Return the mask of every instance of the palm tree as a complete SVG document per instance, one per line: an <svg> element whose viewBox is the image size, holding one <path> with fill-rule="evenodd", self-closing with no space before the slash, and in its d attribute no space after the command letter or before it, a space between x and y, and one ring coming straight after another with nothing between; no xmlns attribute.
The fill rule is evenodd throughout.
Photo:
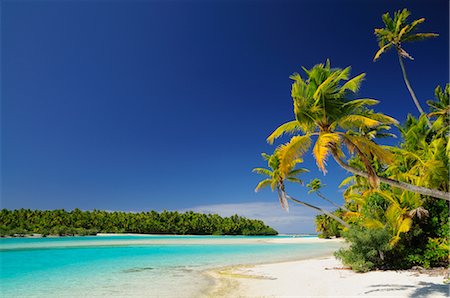
<svg viewBox="0 0 450 298"><path fill-rule="evenodd" d="M296 183L303 184L303 181L296 177L302 173L309 172L309 169L303 168L295 169L295 166L303 160L297 159L290 164L288 168L280 169L280 151L275 149L274 155L269 155L263 152L262 156L267 162L270 169L262 168L254 168L253 172L269 177L259 182L254 191L257 192L262 188L270 185L273 192L276 188L277 189L279 200L282 208L288 211L289 209L287 198L285 191L285 187L284 182L285 180Z"/></svg>
<svg viewBox="0 0 450 298"><path fill-rule="evenodd" d="M343 69L331 69L329 60L324 64L319 64L308 70L303 67L308 79L303 79L300 74L296 73L290 77L293 81L291 94L294 102L294 111L296 119L286 123L277 128L267 139L269 143L273 143L275 139L287 133L303 133L293 136L289 142L280 147L281 154L279 158L280 168L286 168L294 161L302 156L311 146L313 137L317 137L313 150L318 168L325 173L326 159L330 154L340 166L351 173L367 178L371 186L376 188L382 182L395 187L446 200L450 200L449 193L383 177L378 176L371 163L374 158L385 165L393 161L393 154L385 148L376 144L373 140L358 132L362 129L374 128L383 125L396 124L397 120L380 113L376 113L367 106L378 104L377 100L365 98L361 99L354 99L365 74L361 74L349 80L350 67ZM364 163L365 171L352 167L341 159L345 157L342 148L347 147L350 154L356 154L360 160Z"/></svg>
<svg viewBox="0 0 450 298"><path fill-rule="evenodd" d="M379 44L379 49L375 55L373 60L375 61L386 51L393 47L396 49L404 80L414 102L421 115L425 114L413 90L407 77L405 67L403 62L403 58L407 58L411 60L415 60L402 48L402 43L416 41L438 36L438 34L432 33L413 33L417 30L417 26L425 21L425 18L418 19L409 24L407 23L407 19L411 13L407 9L403 9L394 13L394 18L392 19L389 13L383 14L382 19L385 25L385 28L376 28L374 33L377 37ZM428 126L431 127L431 124L428 120Z"/></svg>
<svg viewBox="0 0 450 298"><path fill-rule="evenodd" d="M322 199L328 202L339 209L340 208L346 211L350 211L344 206L340 206L327 198L321 193L320 189L324 187L326 185L322 184L322 183L320 179L316 178L312 180L311 180L309 184L307 184L307 186L310 190L308 191L309 195L310 193L314 193Z"/></svg>
<svg viewBox="0 0 450 298"><path fill-rule="evenodd" d="M264 168L257 168L253 169L253 172L269 177L259 182L254 191L257 192L262 188L269 186L274 190L277 189L279 200L282 208L288 211L289 209L287 199L325 214L342 224L345 227L349 229L350 225L332 213L319 207L310 204L296 199L286 194L284 181L286 180L291 182L300 183L304 183L295 176L310 171L304 168L295 169L295 166L303 160L299 159L295 159L287 168L281 168L280 155L283 154L283 145L276 149L272 156L264 153L262 155L267 162L270 169Z"/></svg>

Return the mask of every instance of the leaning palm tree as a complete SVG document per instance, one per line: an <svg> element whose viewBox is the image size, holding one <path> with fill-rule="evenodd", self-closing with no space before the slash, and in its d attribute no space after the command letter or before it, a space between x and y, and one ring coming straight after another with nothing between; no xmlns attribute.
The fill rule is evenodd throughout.
<svg viewBox="0 0 450 298"><path fill-rule="evenodd" d="M272 191L277 190L280 203L283 209L289 210L287 199L327 215L342 224L345 227L349 229L350 225L334 214L321 208L296 199L286 194L284 181L286 180L292 182L299 183L303 183L297 176L302 173L308 172L308 170L304 168L295 169L295 166L303 160L299 159L295 159L287 168L281 168L280 156L283 152L283 146L279 146L275 151L273 155L269 155L264 153L262 155L264 159L268 162L269 169L265 168L257 168L253 169L253 172L266 176L267 178L259 182L254 191L257 192L262 188L269 186L272 188Z"/></svg>
<svg viewBox="0 0 450 298"><path fill-rule="evenodd" d="M377 104L377 100L365 98L361 99L355 99L355 94L358 90L365 74L361 74L349 80L350 67L343 69L332 69L328 60L325 65L320 63L309 70L304 68L307 77L304 80L298 72L290 77L294 80L291 93L294 105L295 120L283 124L274 131L267 139L269 143L273 143L275 139L287 133L295 134L288 143L280 147L280 168L286 168L295 160L301 157L311 146L313 137L317 138L313 148L313 154L319 169L326 173L326 160L329 155L344 169L354 174L367 178L371 186L376 188L382 182L395 187L442 199L450 200L449 193L383 177L379 177L372 165L372 160L376 159L383 164L390 164L393 159L393 154L385 148L377 144L371 139L360 133L361 128L366 129L397 123L395 119L380 113L376 113L367 107ZM347 164L344 160L344 146L350 154L356 154L364 164L365 172Z"/></svg>
<svg viewBox="0 0 450 298"><path fill-rule="evenodd" d="M314 193L319 197L324 200L328 202L339 209L339 208L344 210L346 211L350 211L344 206L340 206L329 199L322 194L320 190L322 188L325 186L321 181L320 179L316 178L309 182L307 185L307 186L310 190L309 189L308 194Z"/></svg>
<svg viewBox="0 0 450 298"><path fill-rule="evenodd" d="M269 177L259 182L254 191L257 192L262 188L270 185L272 190L272 191L277 190L280 203L283 209L289 210L285 188L284 182L285 180L296 183L303 184L303 181L296 177L302 173L309 172L309 170L305 168L295 168L298 163L302 162L301 158L293 161L289 167L284 169L280 169L280 164L279 151L275 150L274 155L269 155L263 152L262 156L268 163L269 169L265 168L254 168L253 172L263 175Z"/></svg>
<svg viewBox="0 0 450 298"><path fill-rule="evenodd" d="M418 19L409 24L407 23L407 19L411 13L407 9L403 9L394 13L394 18L392 19L389 13L383 14L382 19L385 25L385 28L376 28L374 33L377 37L379 44L379 49L374 57L374 62L386 51L393 47L394 47L397 53L404 80L408 90L415 104L421 115L425 113L424 112L413 90L408 79L403 61L403 58L407 58L411 60L414 60L409 53L404 50L401 43L416 41L438 36L438 34L432 33L415 33L417 26L425 21L425 18ZM432 124L428 121L429 128Z"/></svg>

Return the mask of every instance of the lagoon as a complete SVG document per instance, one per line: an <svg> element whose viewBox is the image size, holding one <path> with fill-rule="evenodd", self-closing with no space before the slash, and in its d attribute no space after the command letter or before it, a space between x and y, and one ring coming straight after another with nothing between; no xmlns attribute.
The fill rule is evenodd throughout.
<svg viewBox="0 0 450 298"><path fill-rule="evenodd" d="M161 296L170 297L194 297L205 295L212 281L203 272L213 268L242 264L255 264L303 259L330 254L342 245L338 242L323 241L313 237L274 236L270 237L232 236L174 236L152 235L138 236L125 235L119 236L68 237L54 238L16 238L0 239L0 289L3 297L25 296L30 297L54 297L107 296L122 297L126 296L143 297Z"/></svg>

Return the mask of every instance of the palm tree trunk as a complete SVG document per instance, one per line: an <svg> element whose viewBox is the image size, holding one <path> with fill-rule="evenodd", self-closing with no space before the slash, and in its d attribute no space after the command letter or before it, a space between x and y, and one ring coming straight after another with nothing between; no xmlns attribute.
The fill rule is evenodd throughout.
<svg viewBox="0 0 450 298"><path fill-rule="evenodd" d="M340 206L335 203L332 201L328 199L324 196L322 194L320 191L316 191L316 193L319 197L335 206L335 207L343 209L348 212L351 210L349 210L344 206Z"/></svg>
<svg viewBox="0 0 450 298"><path fill-rule="evenodd" d="M289 199L297 203L313 209L320 212L325 214L334 219L343 225L344 227L349 228L351 226L340 218L328 211L323 209L307 203L293 198L289 196L285 196Z"/></svg>
<svg viewBox="0 0 450 298"><path fill-rule="evenodd" d="M425 114L413 90L407 77L407 76L402 56L398 53L399 62L400 64L404 80L408 90L412 98L414 103L419 111L421 115L424 114ZM429 117L426 117L427 123L430 128L431 128L431 123L428 118Z"/></svg>
<svg viewBox="0 0 450 298"><path fill-rule="evenodd" d="M405 190L436 198L442 199L450 201L450 193L433 189L430 189L425 187L417 186L407 183L387 178L382 177L378 177L379 181L392 186ZM335 150L330 150L332 155L335 160L341 167L350 172L354 174L358 175L362 177L368 178L369 174L365 172L352 167L341 160Z"/></svg>

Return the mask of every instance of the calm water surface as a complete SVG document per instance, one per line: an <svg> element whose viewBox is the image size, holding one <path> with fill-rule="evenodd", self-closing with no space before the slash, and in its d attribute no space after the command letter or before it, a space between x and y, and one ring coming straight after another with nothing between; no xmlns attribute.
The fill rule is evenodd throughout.
<svg viewBox="0 0 450 298"><path fill-rule="evenodd" d="M97 237L29 238L18 238L0 239L0 291L3 297L81 297L104 296L127 297L133 296L142 297L195 297L204 292L210 282L202 273L205 269L230 265L272 262L311 257L329 254L339 248L339 243L321 243L289 244L269 243L265 241L291 236L260 237L228 236L102 236Z"/></svg>

